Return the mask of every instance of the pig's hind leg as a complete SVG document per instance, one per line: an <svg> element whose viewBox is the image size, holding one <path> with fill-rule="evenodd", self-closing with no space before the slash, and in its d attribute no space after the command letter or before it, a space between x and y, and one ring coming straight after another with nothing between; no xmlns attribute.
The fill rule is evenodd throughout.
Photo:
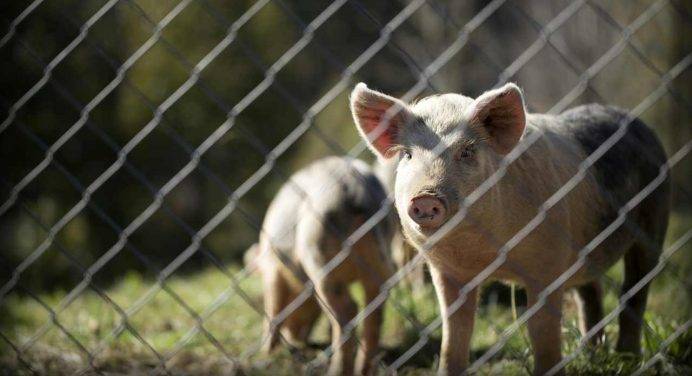
<svg viewBox="0 0 692 376"><path fill-rule="evenodd" d="M576 290L577 294L576 299L579 310L579 327L583 337L604 317L603 300L603 292L600 280L595 280L580 286ZM590 338L589 343L594 345L602 343L604 332L602 328Z"/></svg>
<svg viewBox="0 0 692 376"><path fill-rule="evenodd" d="M279 342L279 331L282 324L275 321L277 317L289 302L289 286L278 270L272 270L265 273L264 278L264 298L265 312L267 316L265 322L264 337L266 341L263 348L265 353L268 353L275 349Z"/></svg>
<svg viewBox="0 0 692 376"><path fill-rule="evenodd" d="M265 336L268 340L265 344L264 352L270 352L278 345L281 333L286 341L292 346L300 348L307 344L308 337L321 311L314 297L310 296L306 299L301 294L304 288L303 284L296 284L297 277L292 279L293 283L279 270L274 270L267 273L264 279L264 299L267 318L265 326ZM284 316L283 320L277 321L278 316Z"/></svg>
<svg viewBox="0 0 692 376"><path fill-rule="evenodd" d="M631 217L636 226L632 226L629 222L625 224L636 240L624 257L624 279L621 291L621 299L627 297L624 308L619 315L619 333L616 347L617 351L633 353L639 355L641 350L640 340L644 314L647 302L649 283L639 283L657 265L662 249L668 225L669 207L669 186L667 182L649 195Z"/></svg>
<svg viewBox="0 0 692 376"><path fill-rule="evenodd" d="M320 308L313 295L299 305L286 319L284 326L287 340L294 346L299 347L303 347L308 343L308 339L313 327L321 312ZM300 294L302 290L298 293L294 292L290 297L288 305L291 305L293 301L299 302L304 299Z"/></svg>
<svg viewBox="0 0 692 376"><path fill-rule="evenodd" d="M356 345L355 330L345 334L345 326L357 314L357 306L350 294L346 283L338 278L337 272L338 264L331 270L325 269L330 261L326 254L332 254L340 249L332 249L329 253L324 249L341 243L336 241L326 234L322 222L313 215L308 215L299 222L296 234L296 250L305 271L309 278L313 283L320 303L330 322L332 331L331 346L333 353L329 366L328 375L353 375Z"/></svg>
<svg viewBox="0 0 692 376"><path fill-rule="evenodd" d="M658 252L650 247L643 246L636 244L625 254L624 261L625 274L621 292L621 296L628 294L629 298L624 304L624 308L619 315L619 330L618 339L616 347L617 351L631 353L639 355L641 348L640 340L644 314L647 302L649 283L644 284L637 286L638 290L630 292L641 280L648 272L656 266L658 257Z"/></svg>

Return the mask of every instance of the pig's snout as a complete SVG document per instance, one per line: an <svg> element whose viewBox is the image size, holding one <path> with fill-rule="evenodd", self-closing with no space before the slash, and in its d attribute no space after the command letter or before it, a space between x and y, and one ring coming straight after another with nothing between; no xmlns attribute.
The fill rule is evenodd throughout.
<svg viewBox="0 0 692 376"><path fill-rule="evenodd" d="M437 197L429 195L414 197L409 204L408 214L410 218L422 227L433 228L439 227L444 221L446 219L447 211L443 202Z"/></svg>

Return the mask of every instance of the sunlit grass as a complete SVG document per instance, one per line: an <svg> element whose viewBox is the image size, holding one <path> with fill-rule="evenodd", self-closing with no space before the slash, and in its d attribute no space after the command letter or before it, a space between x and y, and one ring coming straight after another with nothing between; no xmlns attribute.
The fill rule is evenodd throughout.
<svg viewBox="0 0 692 376"><path fill-rule="evenodd" d="M25 361L36 371L49 374L70 374L82 369L88 370L90 360L74 341L80 342L94 357L90 363L102 370L129 373L152 372L163 363L172 373L195 374L216 374L231 373L238 368L249 374L301 374L329 340L328 322L323 316L310 337L315 346L301 350L290 350L285 346L269 356L257 351L261 344L262 316L261 284L256 272L238 281L248 300L239 295L228 276L214 267L189 275L173 277L165 283L166 291L159 291L126 322L146 344L128 329L116 331L122 324L121 315L112 305L89 289L52 320L45 307L28 295L11 295L3 302L0 320L3 335L16 346L22 347L43 328L48 329L28 348L23 350L21 361L7 342L0 340L0 367L14 372L29 372L20 362ZM606 326L606 344L597 348L585 347L567 367L568 372L576 374L629 374L660 350L662 342L690 317L690 253L692 247L688 244L671 259L671 264L656 278L651 291L642 341L644 353L641 359L616 353L613 349L617 334L617 319ZM413 295L405 288L394 289L386 306L382 340L382 367L390 364L420 339L420 331L438 316L437 304L431 285ZM485 304L479 309L472 344L472 358L477 359L502 337L502 333L514 320L507 304ZM533 362L525 326L521 327L491 361L480 369L480 374L529 374ZM692 336L688 331L663 351L663 356L650 373L689 374L692 370ZM105 291L115 304L128 310L154 286L156 282L131 272ZM399 370L403 374L433 374L437 363L440 332L439 327L422 348ZM580 340L574 304L567 296L563 324L563 353L570 354L578 349ZM606 308L608 313L617 306L619 284L622 279L622 265L618 264L610 270L606 279ZM668 246L692 226L692 218L674 218L669 233ZM55 309L64 297L65 291L39 294L41 302ZM217 346L198 328L195 314L204 316L203 328L218 341ZM230 266L227 273L238 276L240 267ZM362 291L356 287L352 290L362 304ZM71 338L58 329L58 324L71 334ZM159 360L154 351L166 358ZM522 314L525 307L519 307L518 314Z"/></svg>

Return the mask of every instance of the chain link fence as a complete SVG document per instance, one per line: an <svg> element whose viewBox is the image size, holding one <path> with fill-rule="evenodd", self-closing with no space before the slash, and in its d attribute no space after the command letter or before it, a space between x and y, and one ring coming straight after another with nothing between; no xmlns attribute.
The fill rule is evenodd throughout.
<svg viewBox="0 0 692 376"><path fill-rule="evenodd" d="M610 311L583 337L569 333L575 322L565 319L563 360L548 372L610 372L612 352L601 358L586 344L622 312L633 295L657 277L644 328L645 354L628 373L685 372L690 356L689 241L692 236L691 162L692 138L689 75L692 62L692 8L683 1L468 1L416 0L376 4L353 0L306 3L286 0L229 1L197 0L167 1L119 0L84 2L38 0L0 5L4 33L0 42L2 78L0 138L2 157L0 220L1 241L0 331L3 373L108 373L112 371L164 373L322 373L337 348L356 335L356 329L374 310L386 305L382 353L377 356L377 373L435 372L441 320L430 285L413 294L403 281L424 262L424 253L468 215L468 208L503 177L507 166L541 137L536 132L506 156L505 165L463 200L462 208L370 298L346 325L342 343L299 350L282 337L285 352L267 356L260 351L268 340L261 325L278 326L303 302L318 297L311 281L281 313L269 320L263 307L256 264L241 265L243 253L263 232L261 219L272 197L297 169L324 155L344 155L373 160L353 128L346 97L357 81L397 93L406 102L434 93L457 92L474 96L510 81L524 88L530 111L557 114L580 103L602 102L630 109L619 130L583 161L577 174L538 208L535 217L507 242L497 245L498 257L461 290L448 315L466 302L468 295L506 262L508 253L546 219L546 213L574 188L593 164L624 136L632 119L643 118L661 137L669 157L658 176L618 211L619 216L585 247L575 246L580 258L549 286L535 304L520 304L520 313L510 317L498 302L507 291L498 285L487 286L479 316L492 315L481 327L484 343L475 342L469 373L531 372L531 359L522 327L581 266L591 251L620 226L641 233L626 215L669 177L673 183L673 216L665 248L657 266L618 298L619 276L615 271L604 277ZM345 240L340 251L320 272L327 275L351 255L351 246L393 211L392 198ZM554 226L567 240L571 235Z"/></svg>

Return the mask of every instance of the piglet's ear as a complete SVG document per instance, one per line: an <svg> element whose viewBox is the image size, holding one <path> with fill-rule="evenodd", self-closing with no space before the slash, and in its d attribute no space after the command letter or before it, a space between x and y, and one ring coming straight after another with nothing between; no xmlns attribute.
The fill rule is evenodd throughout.
<svg viewBox="0 0 692 376"><path fill-rule="evenodd" d="M369 147L379 156L389 158L394 155L392 148L399 144L399 136L403 128L413 117L405 103L398 99L370 89L363 83L358 83L350 95L350 103L351 111L359 133L367 142Z"/></svg>
<svg viewBox="0 0 692 376"><path fill-rule="evenodd" d="M470 126L480 126L487 133L491 147L498 153L504 155L510 152L516 145L524 132L526 120L523 95L519 87L510 83L500 88L488 91L477 98L471 106L469 122Z"/></svg>

